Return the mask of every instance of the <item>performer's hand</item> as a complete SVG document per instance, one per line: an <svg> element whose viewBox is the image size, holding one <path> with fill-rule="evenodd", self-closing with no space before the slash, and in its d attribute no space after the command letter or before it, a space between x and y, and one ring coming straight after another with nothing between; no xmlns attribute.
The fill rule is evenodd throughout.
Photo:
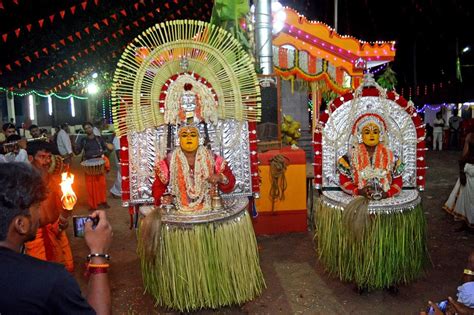
<svg viewBox="0 0 474 315"><path fill-rule="evenodd" d="M359 196L363 196L369 199L371 199L371 193L369 185L362 188L363 189L358 189L358 194Z"/></svg>
<svg viewBox="0 0 474 315"><path fill-rule="evenodd" d="M162 206L163 205L169 205L173 203L174 199L174 197L170 194L165 194L167 195L163 195L160 200Z"/></svg>
<svg viewBox="0 0 474 315"><path fill-rule="evenodd" d="M208 179L206 180L210 183L215 185L216 184L220 183L222 180L222 176L221 178L220 174L214 174L210 175Z"/></svg>
<svg viewBox="0 0 474 315"><path fill-rule="evenodd" d="M93 218L98 218L98 224L94 229L92 228L93 222L89 219L85 224L85 240L87 245L92 253L108 254L109 249L112 239L113 232L111 226L106 217L105 211L101 210L96 210L89 216Z"/></svg>

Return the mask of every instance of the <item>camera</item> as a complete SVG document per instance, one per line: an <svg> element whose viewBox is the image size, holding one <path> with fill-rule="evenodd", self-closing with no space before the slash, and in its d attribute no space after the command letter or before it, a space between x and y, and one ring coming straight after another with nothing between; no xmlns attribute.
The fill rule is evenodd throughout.
<svg viewBox="0 0 474 315"><path fill-rule="evenodd" d="M89 216L73 216L73 228L74 236L77 237L84 237L85 231L85 226L86 222L91 221L93 222L92 228L94 229L97 225L98 224L99 218L93 218Z"/></svg>
<svg viewBox="0 0 474 315"><path fill-rule="evenodd" d="M444 314L446 312L448 304L448 300L443 300L442 302L436 303L439 308L443 313ZM434 315L435 313L435 309L434 311L433 307L428 307L427 312L428 315Z"/></svg>

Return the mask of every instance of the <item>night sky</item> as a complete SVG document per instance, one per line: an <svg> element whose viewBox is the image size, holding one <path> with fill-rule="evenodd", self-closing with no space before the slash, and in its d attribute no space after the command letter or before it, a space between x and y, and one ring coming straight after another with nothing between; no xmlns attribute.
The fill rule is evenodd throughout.
<svg viewBox="0 0 474 315"><path fill-rule="evenodd" d="M93 0L69 0L2 0L0 35L8 34L5 42L3 35L0 41L1 50L0 59L0 86L18 88L19 83L24 91L32 88L47 89L66 80L76 73L93 67L112 71L124 46L143 30L157 22L175 18L190 18L208 20L212 6L212 1L195 0L189 1L180 0L168 1L139 0L135 1L117 0L99 0L96 5ZM402 0L398 1L370 0L338 0L339 5L338 24L338 33L350 35L365 41L396 40L397 53L393 66L399 82L397 89L426 85L430 87L430 94L426 97L431 101L442 101L446 98L453 98L453 94L466 101L474 97L474 23L473 14L474 0ZM282 4L292 7L310 18L334 26L334 0L281 0ZM462 67L463 84L456 81L456 46L459 50ZM102 42L94 51L89 47L98 41ZM473 47L469 52L460 53L465 46ZM437 87L434 93L431 89L433 83ZM89 35L83 29L89 25ZM44 19L43 26L39 27L40 19ZM18 38L14 31L21 29ZM94 23L98 23L100 29L93 27ZM445 89L449 81L452 88ZM87 1L86 10L81 7ZM437 88L443 83L444 90ZM70 10L75 5L74 15ZM110 18L114 13L118 19ZM139 26L134 25L133 21L138 21ZM123 35L119 34L119 30L125 31ZM30 32L25 28L30 24ZM71 60L71 56L76 56L76 60ZM103 22L106 17L108 26ZM51 14L55 18L50 22ZM103 42L108 36L108 42ZM55 70L49 70L53 65ZM119 36L113 38L114 33Z"/></svg>

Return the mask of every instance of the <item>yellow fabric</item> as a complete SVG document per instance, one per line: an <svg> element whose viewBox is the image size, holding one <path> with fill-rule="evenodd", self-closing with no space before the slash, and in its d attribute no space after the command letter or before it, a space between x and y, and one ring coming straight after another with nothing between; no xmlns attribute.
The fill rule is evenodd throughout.
<svg viewBox="0 0 474 315"><path fill-rule="evenodd" d="M283 200L276 199L274 211L284 211L301 210L306 209L306 165L298 164L294 165L288 165L285 175L287 182L287 188L285 192L285 199ZM271 212L272 206L272 200L270 197L271 182L270 173L270 165L262 165L258 167L261 179L260 194L260 198L256 200L256 207L259 212Z"/></svg>

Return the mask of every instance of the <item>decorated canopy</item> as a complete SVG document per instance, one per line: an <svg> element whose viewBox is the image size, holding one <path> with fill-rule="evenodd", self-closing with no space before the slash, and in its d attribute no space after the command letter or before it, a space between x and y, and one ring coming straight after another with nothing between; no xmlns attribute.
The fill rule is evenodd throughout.
<svg viewBox="0 0 474 315"><path fill-rule="evenodd" d="M359 40L353 37L339 34L325 23L310 21L291 8L285 8L286 18L285 25L281 32L273 39L273 57L275 73L285 79L301 79L312 82L324 80L331 90L341 94L357 87L361 81L364 69L374 67L394 60L395 54L394 42L379 42L371 43Z"/></svg>

